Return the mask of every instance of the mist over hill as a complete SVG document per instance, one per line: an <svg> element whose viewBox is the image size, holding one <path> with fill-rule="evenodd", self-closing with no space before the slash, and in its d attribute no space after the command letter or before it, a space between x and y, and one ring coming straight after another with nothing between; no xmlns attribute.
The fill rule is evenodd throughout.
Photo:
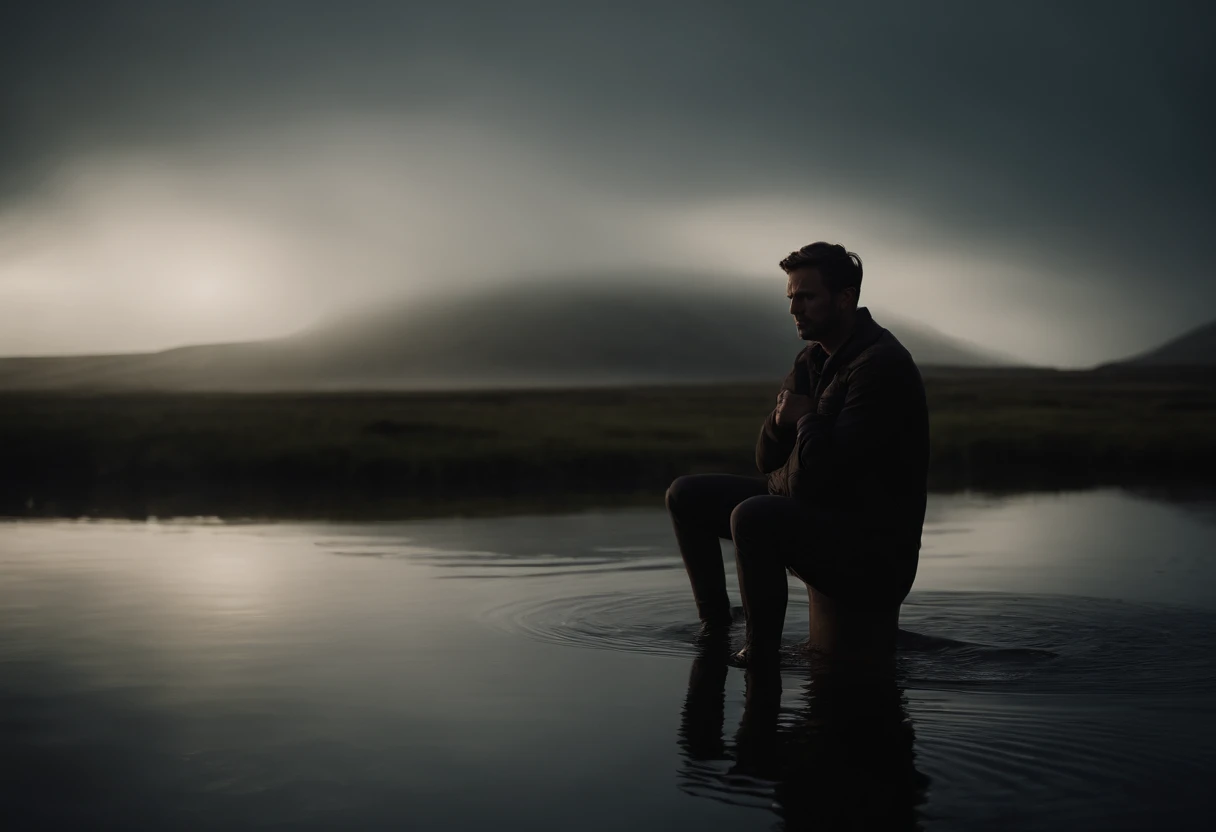
<svg viewBox="0 0 1216 832"><path fill-rule="evenodd" d="M1104 365L1102 369L1123 368L1176 367L1207 367L1216 366L1216 320L1185 333L1151 350L1120 361Z"/></svg>
<svg viewBox="0 0 1216 832"><path fill-rule="evenodd" d="M289 337L259 342L194 346L148 354L0 359L0 389L143 389L237 391L376 389L415 389L766 380L780 380L804 343L797 338L781 287L774 284L734 282L691 276L616 275L595 280L531 280L396 304L330 321ZM940 333L928 327L874 310L875 318L899 337L921 366L992 366L1015 363L1010 359Z"/></svg>

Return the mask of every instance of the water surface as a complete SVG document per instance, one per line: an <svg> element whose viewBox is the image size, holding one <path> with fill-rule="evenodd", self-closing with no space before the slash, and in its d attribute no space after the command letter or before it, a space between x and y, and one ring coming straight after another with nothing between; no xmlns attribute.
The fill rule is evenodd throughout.
<svg viewBox="0 0 1216 832"><path fill-rule="evenodd" d="M870 683L816 671L799 661L795 642L805 631L805 594L792 583L787 667L777 676L752 676L694 656L689 592L665 514L644 510L365 525L69 522L17 522L0 525L0 721L5 742L0 808L4 828L469 828L508 823L531 829L605 828L798 829L852 825L937 829L1209 828L1216 816L1210 785L1216 775L1216 517L1205 500L1179 504L1106 491L997 498L931 497L920 573L900 619L904 631L894 679Z"/></svg>

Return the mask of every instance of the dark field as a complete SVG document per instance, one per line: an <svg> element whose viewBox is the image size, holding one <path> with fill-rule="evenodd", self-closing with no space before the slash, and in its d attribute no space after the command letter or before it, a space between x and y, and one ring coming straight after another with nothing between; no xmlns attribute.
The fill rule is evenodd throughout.
<svg viewBox="0 0 1216 832"><path fill-rule="evenodd" d="M0 394L0 514L12 516L91 516L374 517L544 509L622 502L660 503L664 487L679 474L713 470L754 474L752 451L760 423L771 408L777 385L734 384L715 386L445 393L225 394ZM932 422L932 489L1016 490L1104 485L1216 484L1216 375L1209 372L1187 374L945 370L925 372Z"/></svg>

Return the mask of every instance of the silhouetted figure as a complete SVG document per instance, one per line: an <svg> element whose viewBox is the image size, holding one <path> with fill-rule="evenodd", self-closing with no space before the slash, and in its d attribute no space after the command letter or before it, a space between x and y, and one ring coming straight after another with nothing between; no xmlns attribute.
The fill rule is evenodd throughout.
<svg viewBox="0 0 1216 832"><path fill-rule="evenodd" d="M680 774L681 788L688 793L741 805L769 806L783 819L786 830L874 829L898 831L918 828L918 807L925 803L929 779L915 768L914 731L892 672L864 673L848 668L816 668L813 676L802 683L801 695L793 707L782 708L782 676L770 665L747 668L744 710L732 746L724 740L726 664L719 658L703 655L694 661L677 741L686 762Z"/></svg>
<svg viewBox="0 0 1216 832"><path fill-rule="evenodd" d="M917 568L925 506L928 457L928 418L922 379L910 353L857 302L862 276L861 259L841 246L819 242L792 253L779 264L788 276L787 295L800 337L811 342L797 357L756 442L756 461L763 478L712 474L679 477L667 491L666 500L702 622L701 639L723 643L732 619L718 539L733 539L746 623L746 644L734 658L740 664L776 661L787 606L787 568L811 588L812 633L827 642L855 643L882 652L893 651L899 605L910 590Z"/></svg>

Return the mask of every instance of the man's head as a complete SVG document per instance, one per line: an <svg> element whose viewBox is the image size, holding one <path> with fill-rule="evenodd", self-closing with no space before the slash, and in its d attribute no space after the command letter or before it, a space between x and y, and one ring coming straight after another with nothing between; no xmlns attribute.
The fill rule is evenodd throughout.
<svg viewBox="0 0 1216 832"><path fill-rule="evenodd" d="M842 246L817 241L793 252L779 263L788 276L787 295L791 301L790 312L794 316L799 335L803 340L833 343L838 335L850 328L857 305L862 277L862 265L859 256L848 251Z"/></svg>

